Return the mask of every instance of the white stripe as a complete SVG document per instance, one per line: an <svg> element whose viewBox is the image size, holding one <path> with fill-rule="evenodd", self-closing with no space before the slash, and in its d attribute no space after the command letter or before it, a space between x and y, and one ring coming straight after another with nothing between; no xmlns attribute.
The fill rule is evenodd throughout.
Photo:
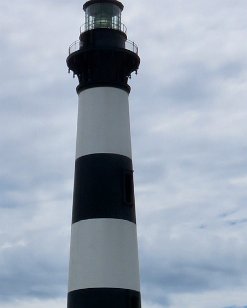
<svg viewBox="0 0 247 308"><path fill-rule="evenodd" d="M119 288L140 291L139 270L137 244L136 225L128 221L117 219L90 219L80 221L72 225L70 261L69 280L69 292L80 289L91 288Z"/></svg>
<svg viewBox="0 0 247 308"><path fill-rule="evenodd" d="M128 93L123 90L111 87L97 87L82 91L79 95L78 117L77 132L76 158L89 154L100 153L113 153L127 156L131 158L131 145L130 136L129 113Z"/></svg>

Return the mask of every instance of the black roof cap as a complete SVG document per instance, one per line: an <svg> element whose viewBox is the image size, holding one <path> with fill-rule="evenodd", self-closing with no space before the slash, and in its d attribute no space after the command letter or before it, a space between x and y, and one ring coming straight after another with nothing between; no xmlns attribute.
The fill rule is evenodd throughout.
<svg viewBox="0 0 247 308"><path fill-rule="evenodd" d="M114 0L90 0L86 2L83 6L83 10L85 11L87 7L93 4L102 3L111 3L117 5L122 11L124 7L123 5L120 1Z"/></svg>

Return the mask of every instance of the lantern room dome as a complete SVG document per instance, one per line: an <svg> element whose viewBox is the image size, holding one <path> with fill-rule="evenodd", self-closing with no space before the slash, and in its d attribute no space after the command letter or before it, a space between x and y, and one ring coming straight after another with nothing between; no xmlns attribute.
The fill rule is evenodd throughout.
<svg viewBox="0 0 247 308"><path fill-rule="evenodd" d="M88 6L95 4L106 4L106 3L110 4L117 5L121 10L122 11L124 7L122 3L120 1L114 0L90 0L86 2L83 6L84 12Z"/></svg>

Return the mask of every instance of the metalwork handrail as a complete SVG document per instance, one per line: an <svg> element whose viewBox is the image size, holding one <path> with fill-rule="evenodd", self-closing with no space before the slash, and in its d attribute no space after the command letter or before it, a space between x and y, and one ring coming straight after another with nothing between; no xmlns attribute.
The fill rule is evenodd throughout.
<svg viewBox="0 0 247 308"><path fill-rule="evenodd" d="M127 40L125 42L125 46L123 48L135 53L138 54L138 47L133 41ZM69 46L69 55L79 50L83 47L82 44L83 43L79 40L78 40L74 42Z"/></svg>
<svg viewBox="0 0 247 308"><path fill-rule="evenodd" d="M80 33L82 33L86 31L95 29L100 28L104 28L118 30L122 32L127 33L127 27L122 23L105 20L97 20L99 21L95 21L88 23L83 24L80 28Z"/></svg>
<svg viewBox="0 0 247 308"><path fill-rule="evenodd" d="M69 55L79 50L82 46L82 44L80 40L78 40L74 42L69 46Z"/></svg>
<svg viewBox="0 0 247 308"><path fill-rule="evenodd" d="M129 50L137 54L138 54L138 47L134 42L130 40L126 40L125 43L125 49Z"/></svg>

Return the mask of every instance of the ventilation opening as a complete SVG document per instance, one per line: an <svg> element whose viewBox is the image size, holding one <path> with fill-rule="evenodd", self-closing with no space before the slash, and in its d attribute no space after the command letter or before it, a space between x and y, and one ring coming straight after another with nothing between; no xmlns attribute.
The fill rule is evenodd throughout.
<svg viewBox="0 0 247 308"><path fill-rule="evenodd" d="M124 175L124 200L128 205L132 206L134 202L134 190L133 175L133 171L126 171Z"/></svg>

